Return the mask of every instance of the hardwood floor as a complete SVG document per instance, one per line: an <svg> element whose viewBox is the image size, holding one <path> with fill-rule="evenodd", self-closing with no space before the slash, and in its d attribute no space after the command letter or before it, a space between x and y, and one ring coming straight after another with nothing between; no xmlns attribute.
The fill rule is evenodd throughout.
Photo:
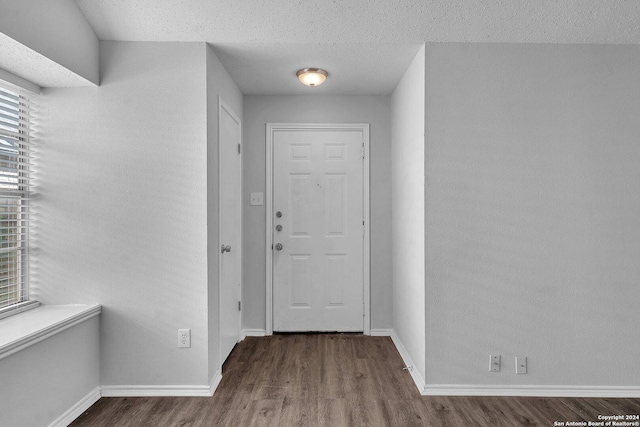
<svg viewBox="0 0 640 427"><path fill-rule="evenodd" d="M389 338L346 334L295 334L266 337L248 337L234 349L224 367L222 381L213 397L139 398L102 398L71 425L96 427L137 426L333 426L453 426L458 427L493 426L554 426L554 421L598 421L598 415L640 415L640 399L457 397L425 397L420 395L393 344Z"/></svg>

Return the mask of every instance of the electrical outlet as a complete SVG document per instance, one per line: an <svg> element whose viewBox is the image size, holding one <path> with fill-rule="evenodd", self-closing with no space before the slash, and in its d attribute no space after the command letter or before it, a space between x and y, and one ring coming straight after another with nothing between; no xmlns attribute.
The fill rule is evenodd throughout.
<svg viewBox="0 0 640 427"><path fill-rule="evenodd" d="M520 357L516 356L515 361L516 359L516 374L526 374L527 372L527 358L522 356Z"/></svg>
<svg viewBox="0 0 640 427"><path fill-rule="evenodd" d="M190 329L179 329L178 332L178 347L181 348L190 348L191 346L191 333Z"/></svg>
<svg viewBox="0 0 640 427"><path fill-rule="evenodd" d="M501 356L499 355L490 355L490 372L499 372L500 370Z"/></svg>

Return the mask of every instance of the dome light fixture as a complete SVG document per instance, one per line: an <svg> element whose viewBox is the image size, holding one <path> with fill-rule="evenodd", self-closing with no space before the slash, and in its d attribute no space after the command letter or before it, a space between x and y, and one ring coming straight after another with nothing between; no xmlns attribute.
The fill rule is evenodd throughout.
<svg viewBox="0 0 640 427"><path fill-rule="evenodd" d="M318 68L305 68L297 71L296 75L301 83L305 85L310 87L314 87L322 84L326 79L328 74L325 70Z"/></svg>

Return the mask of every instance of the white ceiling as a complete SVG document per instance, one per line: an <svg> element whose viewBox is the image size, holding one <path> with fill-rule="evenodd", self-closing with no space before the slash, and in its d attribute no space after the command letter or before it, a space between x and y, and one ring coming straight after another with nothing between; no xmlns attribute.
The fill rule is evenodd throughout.
<svg viewBox="0 0 640 427"><path fill-rule="evenodd" d="M212 44L221 61L245 94L294 94L307 92L330 94L389 94L393 89L423 42L579 43L614 44L640 44L640 1L634 0L125 0L75 0L101 40L150 41L204 41ZM295 81L295 70L304 67L323 67L331 74L325 85L312 89L304 87Z"/></svg>
<svg viewBox="0 0 640 427"><path fill-rule="evenodd" d="M16 41L2 33L0 33L0 65L0 69L7 71L40 87L65 87L88 86L92 85L92 83L61 65Z"/></svg>
<svg viewBox="0 0 640 427"><path fill-rule="evenodd" d="M390 94L394 89L419 49L421 44L324 44L318 43L290 44L268 43L237 43L235 44L214 44L214 49L219 59L238 85L244 94L343 94L347 95L370 94ZM299 83L296 76L296 70L307 67L316 67L326 69L329 74L328 79L323 85L312 88L306 87Z"/></svg>

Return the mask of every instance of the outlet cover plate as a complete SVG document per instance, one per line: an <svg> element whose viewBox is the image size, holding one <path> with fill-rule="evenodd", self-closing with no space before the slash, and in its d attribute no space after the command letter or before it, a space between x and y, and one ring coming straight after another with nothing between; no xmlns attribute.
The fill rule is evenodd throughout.
<svg viewBox="0 0 640 427"><path fill-rule="evenodd" d="M501 356L499 355L490 355L490 372L498 372L500 371L500 367L501 359L500 361Z"/></svg>
<svg viewBox="0 0 640 427"><path fill-rule="evenodd" d="M190 329L179 329L178 332L178 347L181 348L190 348L191 346L191 333Z"/></svg>

